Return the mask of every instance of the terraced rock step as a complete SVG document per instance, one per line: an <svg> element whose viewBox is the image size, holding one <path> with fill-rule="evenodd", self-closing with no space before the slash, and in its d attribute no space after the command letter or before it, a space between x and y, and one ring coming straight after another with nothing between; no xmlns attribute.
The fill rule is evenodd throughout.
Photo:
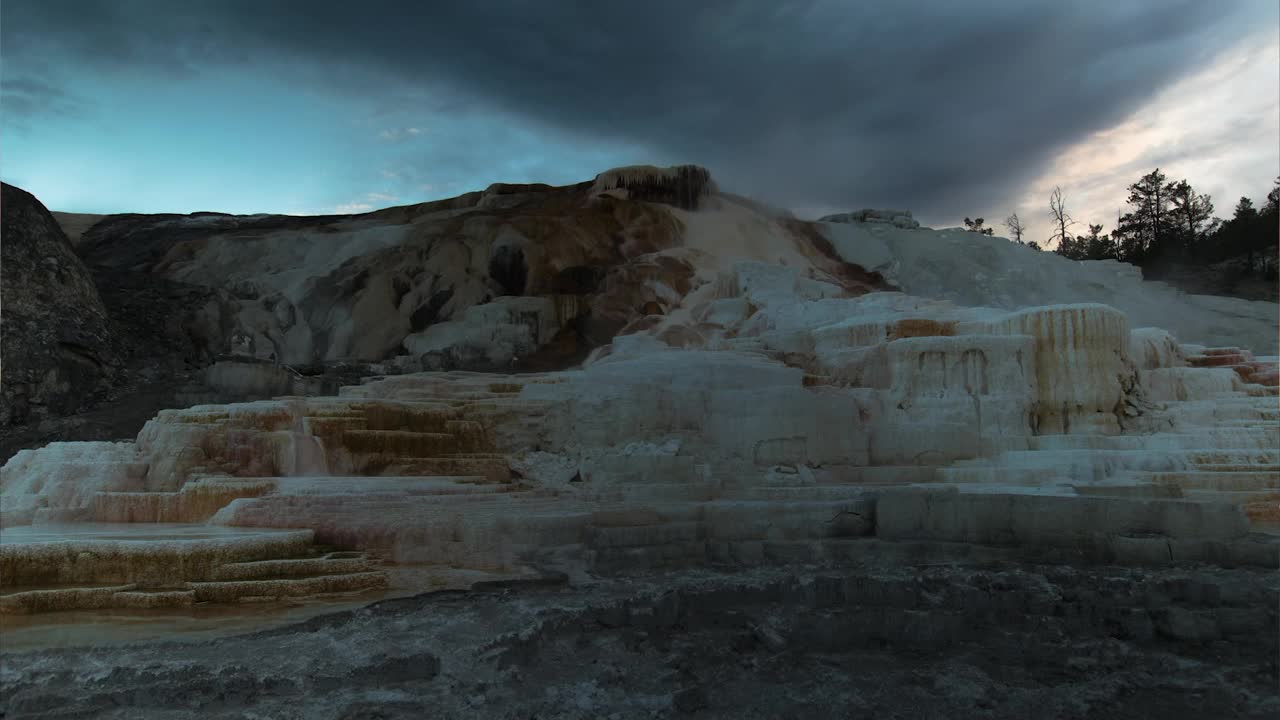
<svg viewBox="0 0 1280 720"><path fill-rule="evenodd" d="M110 588L56 588L41 590L16 591L0 596L0 614L32 614L76 610L128 609L171 609L190 608L195 602L195 594L189 590L141 590L135 584Z"/></svg>
<svg viewBox="0 0 1280 720"><path fill-rule="evenodd" d="M261 580L272 578L347 574L364 572L372 569L377 565L362 554L356 557L349 557L350 553L330 553L318 558L298 558L227 563L216 568L212 574L211 579L217 581Z"/></svg>
<svg viewBox="0 0 1280 720"><path fill-rule="evenodd" d="M20 614L82 609L101 609L115 607L116 595L137 589L135 584L128 584L100 587L54 588L38 590L6 590L0 597L0 613L13 614Z"/></svg>
<svg viewBox="0 0 1280 720"><path fill-rule="evenodd" d="M274 479L227 478L223 477L197 477L176 492L101 492L93 495L92 520L101 523L197 523L209 520L220 509L236 499L257 497L272 491L277 487Z"/></svg>
<svg viewBox="0 0 1280 720"><path fill-rule="evenodd" d="M17 532L8 529L0 545L0 571L5 583L0 599L0 613L40 613L67 610L187 608L199 603L291 598L354 592L386 587L388 578L377 562L358 552L317 552L311 531L247 530L204 526L144 525L75 526Z"/></svg>
<svg viewBox="0 0 1280 720"><path fill-rule="evenodd" d="M281 478L274 481L277 492L301 495L313 494L318 495L351 493L365 495L384 493L401 493L415 495L455 496L462 495L483 495L516 491L519 486L512 483L494 482L483 476L463 476L457 477L400 475L385 477L372 477L364 476L352 477L334 476Z"/></svg>
<svg viewBox="0 0 1280 720"><path fill-rule="evenodd" d="M641 323L570 371L552 374L414 373L376 377L331 397L289 396L268 401L164 411L132 443L24 452L3 470L4 519L41 524L55 519L192 520L230 528L304 528L314 534L299 547L247 556L217 551L116 552L86 561L68 549L32 554L16 577L33 584L138 583L136 591L190 592L193 602L229 602L376 586L380 570L357 557L323 557L310 544L364 550L402 565L446 566L457 571L516 572L563 559L565 573L734 561L746 564L849 558L889 543L968 544L975 554L1020 551L1090 563L1162 564L1199 563L1276 568L1279 512L1280 418L1272 398L1274 362L1231 348L1184 347L1158 328L1131 328L1124 312L1092 302L999 311L892 293L863 293L795 267L734 261L714 266L688 288L664 287ZM676 263L700 261L710 244L661 257ZM122 595L120 602L182 602L152 597Z"/></svg>
<svg viewBox="0 0 1280 720"><path fill-rule="evenodd" d="M1264 533L1274 524L1278 428L1270 414L1275 408L1216 376L1227 370L1182 368L1176 378L1193 389L1208 378L1214 400L1167 401L1148 412L1158 432L1119 435L1097 432L984 439L982 457L953 463L818 467L802 461L806 440L783 438L751 449L756 470L726 472L692 454L604 455L553 487L511 481L509 457L482 449L421 459L414 455L460 435L479 438L498 434L461 417L499 417L503 432L536 434L547 404L494 398L494 376L456 374L392 377L343 392L361 404L330 411L319 405L303 413L303 422L327 422L325 434L370 457L383 476L354 475L242 478L243 483L273 483L271 493L238 499L218 513L215 522L267 528L283 522L313 528L324 543L377 549L400 562L483 569L516 570L532 556L562 553L599 570L680 566L726 557L749 563L858 554L872 542L970 543L1002 551L1017 547L1036 554L1087 561L1150 564L1198 562L1275 567L1280 557ZM227 569L226 580L257 579L254 570ZM525 390L555 387L536 377L521 384Z"/></svg>
<svg viewBox="0 0 1280 720"><path fill-rule="evenodd" d="M215 602L228 603L248 599L273 599L331 594L386 587L387 583L386 575L381 572L356 572L284 579L189 582L186 586L191 589L197 602Z"/></svg>
<svg viewBox="0 0 1280 720"><path fill-rule="evenodd" d="M1280 472L1260 469L1233 471L1201 470L1192 471L1152 473L1144 478L1152 483L1187 489L1226 490L1253 490L1280 489Z"/></svg>

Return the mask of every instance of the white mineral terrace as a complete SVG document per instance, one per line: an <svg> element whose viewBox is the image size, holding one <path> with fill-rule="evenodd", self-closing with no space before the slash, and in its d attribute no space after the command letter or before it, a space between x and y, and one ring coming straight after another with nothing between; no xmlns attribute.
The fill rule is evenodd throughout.
<svg viewBox="0 0 1280 720"><path fill-rule="evenodd" d="M1185 301L1177 335L1148 325L1156 311L1125 276L1102 292L1124 308L1094 302L1007 308L992 294L978 307L897 292L853 293L796 264L715 257L715 251L764 255L772 226L764 221L734 234L742 213L722 207L687 225L699 275L684 296L664 286L667 308L595 352L580 369L541 374L421 373L373 377L332 397L299 397L161 411L130 443L57 443L16 454L0 471L0 613L142 611L192 614L207 606L252 607L304 598L357 598L440 587L439 578L604 572L679 566L850 562L914 552L953 559L981 549L1011 558L1090 563L1280 567L1280 414L1276 357L1233 346L1194 345L1225 334L1195 331L1223 318L1212 303ZM514 343L542 343L543 329L512 340L512 307L539 300L501 300L405 342L421 350L491 342L497 359ZM841 254L907 276L897 262L914 252L904 235L878 251L849 228L832 233ZM1266 347L1265 311L1245 304L1251 348ZM954 295L940 273L934 296ZM536 326L552 312L532 312Z"/></svg>
<svg viewBox="0 0 1280 720"><path fill-rule="evenodd" d="M392 569L435 568L514 574L549 567L599 571L711 563L828 562L875 556L889 543L1000 546L1016 556L1112 563L1206 563L1276 567L1280 554L1280 458L1273 364L1232 349L1186 349L1154 329L1129 332L1122 314L1098 305L1045 308L1006 314L951 312L894 295L847 300L822 300L752 321L749 334L704 327L724 349L692 351L637 344L635 352L609 352L580 371L518 376L433 372L376 379L333 398L301 398L164 411L130 444L59 444L20 453L4 469L1 609L8 613L119 608L168 608L180 613L208 603L249 603L382 590ZM828 321L822 303L842 303L850 320ZM413 589L414 574L401 574L400 590ZM790 367L770 356L788 352Z"/></svg>

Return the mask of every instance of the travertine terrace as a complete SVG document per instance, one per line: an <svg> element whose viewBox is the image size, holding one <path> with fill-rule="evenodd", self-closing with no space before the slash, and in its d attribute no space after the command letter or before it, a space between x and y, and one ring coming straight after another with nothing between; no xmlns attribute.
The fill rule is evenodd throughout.
<svg viewBox="0 0 1280 720"><path fill-rule="evenodd" d="M370 376L334 396L286 395L272 400L163 410L131 442L59 443L20 452L2 469L4 610L24 612L70 607L151 606L348 590L384 585L386 567L436 566L518 574L820 561L853 562L894 542L996 548L1012 557L1123 564L1204 563L1275 568L1280 560L1276 358L1266 304L1195 298L1143 282L1108 263L1070 263L994 239L917 229L907 213L861 212L806 224L718 192L703 169L623 168L571 189L503 187L436 207L388 210L360 220L363 246L343 236L221 240L218 233L173 245L156 267L176 276L257 280L275 309L253 321L244 304L225 341L277 360L371 352ZM983 243L1030 275L1051 272L1114 278L1096 301L1020 306L1021 289L1002 279L978 290L997 307L968 307L914 288L913 247L933 241L941 262L957 242ZM407 273L407 243L425 243L420 260L454 247L490 275L469 291L454 282L442 304L429 276L398 289L400 316L417 315L412 296L452 318L417 327L383 321L371 288ZM21 539L20 528L82 524L294 530L298 533L196 543L81 539L58 548ZM610 261L617 264L584 292L563 284L589 271L596 235L620 217L664 231ZM306 277L350 258L369 267L333 326L320 327L307 304L326 284ZM1189 331L1234 311L1240 347L1205 347L1200 337L1133 325L1153 312L1143 293L1181 303L1168 317ZM436 363L492 369L553 348L574 332L571 354L591 350L578 367L537 373L414 370ZM316 263L282 271L242 263L235 247L296 248L305 240ZM272 367L233 362L215 368L227 382L260 383ZM433 213L481 235L428 242ZM540 244L528 229L569 224L568 249ZM603 321L617 330L602 343L587 343L584 327ZM82 245L102 253L109 224L86 231ZM1063 301L1085 299L1069 279L1058 281ZM235 328L257 322L257 336ZM111 593L87 585L118 583Z"/></svg>

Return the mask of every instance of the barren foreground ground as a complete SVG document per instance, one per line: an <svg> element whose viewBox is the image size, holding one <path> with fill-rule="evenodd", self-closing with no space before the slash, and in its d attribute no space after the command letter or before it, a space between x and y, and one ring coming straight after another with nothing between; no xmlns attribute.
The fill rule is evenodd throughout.
<svg viewBox="0 0 1280 720"><path fill-rule="evenodd" d="M274 630L196 643L169 643L5 654L1 714L4 718L245 718L641 718L679 716L714 718L862 717L887 718L1275 718L1280 712L1277 684L1277 578L1274 572L1210 569L1077 568L1009 564L983 567L923 566L867 569L760 569L734 574L699 572L494 587L424 594L323 616Z"/></svg>

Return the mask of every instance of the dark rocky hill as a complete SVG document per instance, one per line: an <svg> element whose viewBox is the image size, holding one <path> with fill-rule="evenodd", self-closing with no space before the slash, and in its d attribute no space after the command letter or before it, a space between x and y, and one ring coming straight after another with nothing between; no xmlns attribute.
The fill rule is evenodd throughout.
<svg viewBox="0 0 1280 720"><path fill-rule="evenodd" d="M107 394L121 367L120 349L109 317L90 273L49 211L31 193L3 183L0 205L3 214L0 265L0 366L4 375L0 388L0 426L31 423L85 409Z"/></svg>

